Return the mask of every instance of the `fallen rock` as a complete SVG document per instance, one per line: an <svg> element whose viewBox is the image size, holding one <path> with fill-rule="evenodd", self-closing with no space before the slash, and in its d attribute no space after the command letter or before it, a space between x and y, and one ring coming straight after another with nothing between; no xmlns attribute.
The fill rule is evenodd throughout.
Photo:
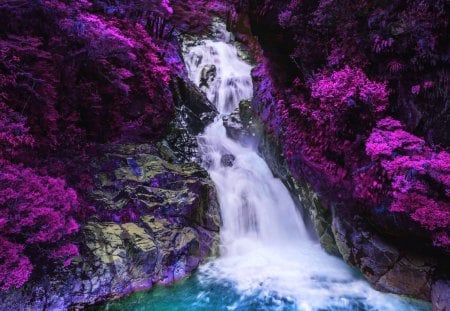
<svg viewBox="0 0 450 311"><path fill-rule="evenodd" d="M230 154L226 154L221 157L221 162L222 166L227 167L232 167L236 158L235 157L234 155Z"/></svg>

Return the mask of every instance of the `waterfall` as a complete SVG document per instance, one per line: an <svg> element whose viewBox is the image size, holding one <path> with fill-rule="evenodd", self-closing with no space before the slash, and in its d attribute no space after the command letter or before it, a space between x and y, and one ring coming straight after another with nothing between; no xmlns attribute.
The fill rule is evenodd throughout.
<svg viewBox="0 0 450 311"><path fill-rule="evenodd" d="M198 41L195 46L185 47L184 57L190 78L207 96L221 114L198 137L199 149L205 166L217 187L223 222L221 234L221 256L200 268L199 279L205 284L215 284L229 281L242 297L252 297L274 306L280 310L417 310L413 306L397 296L380 293L372 289L368 283L362 279L358 272L350 268L341 260L325 253L317 242L308 237L302 218L288 191L281 181L274 177L268 166L255 149L228 138L221 117L232 112L242 100L252 98L251 66L239 58L237 50L230 41L231 36L220 23L216 28L216 38ZM247 310L238 305L246 299L240 298L226 309Z"/></svg>

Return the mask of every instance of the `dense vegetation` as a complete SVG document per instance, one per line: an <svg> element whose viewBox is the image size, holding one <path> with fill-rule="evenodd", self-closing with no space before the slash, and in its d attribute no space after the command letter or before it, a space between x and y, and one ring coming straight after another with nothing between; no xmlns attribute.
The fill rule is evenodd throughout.
<svg viewBox="0 0 450 311"><path fill-rule="evenodd" d="M0 243L0 288L4 290L24 285L34 268L38 273L42 262L69 264L71 256L78 254L77 246L71 242L80 225L96 210L84 200L82 193L92 188L92 178L84 169L96 144L115 141L157 141L172 118L174 110L172 97L169 87L173 75L182 73L182 66L173 41L174 33L204 31L211 21L210 10L221 11L223 7L202 1L161 1L90 1L41 0L25 1L8 0L0 3ZM193 16L197 16L197 23L189 22Z"/></svg>
<svg viewBox="0 0 450 311"><path fill-rule="evenodd" d="M183 75L183 68L174 39L180 33L201 33L206 30L214 14L220 14L239 25L242 16L249 14L250 27L264 50L256 51L258 64L254 71L256 98L254 105L271 132L280 141L285 156L294 175L306 177L324 201L360 206L378 229L403 240L416 241L447 256L450 249L450 141L448 25L449 2L444 0L383 1L317 0L251 0L247 1L161 0L104 1L100 0L7 0L0 3L0 287L3 291L23 285L34 271L39 272L42 260L64 266L77 254L76 231L96 210L83 198L83 192L91 188L92 180L84 169L94 145L115 141L156 141L164 132L174 113L171 85L174 75ZM251 44L248 28L239 38Z"/></svg>
<svg viewBox="0 0 450 311"><path fill-rule="evenodd" d="M255 105L271 130L282 142L285 155L293 172L306 178L325 199L335 204L360 206L380 230L409 242L418 239L429 242L444 252L450 251L450 172L448 147L450 142L448 132L450 126L449 97L448 11L449 1L335 1L331 0L311 1L307 0L269 1L248 1L247 8L251 16L252 28L260 40L265 53L255 73L258 100Z"/></svg>

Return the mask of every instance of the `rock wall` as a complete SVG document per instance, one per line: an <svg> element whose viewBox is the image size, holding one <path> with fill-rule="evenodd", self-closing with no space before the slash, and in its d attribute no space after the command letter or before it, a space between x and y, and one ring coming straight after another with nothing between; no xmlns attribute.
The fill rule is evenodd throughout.
<svg viewBox="0 0 450 311"><path fill-rule="evenodd" d="M358 268L372 285L379 290L418 298L431 301L437 305L436 299L443 294L432 295L432 291L438 282L444 282L448 277L448 262L447 257L418 245L416 250L398 242L382 232L378 232L365 213L363 208L356 206L352 202L344 200L333 200L324 192L317 192L307 178L297 172L295 179L289 173L288 166L282 156L281 148L276 147L279 143L275 136L267 135L260 146L263 155L276 175L283 179L293 194L298 196L300 202L311 218L312 225L321 244L329 253L341 256L348 263ZM262 100L257 96L254 101ZM441 287L436 287L442 291Z"/></svg>

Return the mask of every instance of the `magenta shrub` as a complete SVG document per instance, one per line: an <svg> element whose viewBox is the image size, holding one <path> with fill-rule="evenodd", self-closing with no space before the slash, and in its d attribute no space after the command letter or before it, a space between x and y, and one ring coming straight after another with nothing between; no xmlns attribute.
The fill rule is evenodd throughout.
<svg viewBox="0 0 450 311"><path fill-rule="evenodd" d="M380 113L385 110L388 102L388 93L385 84L370 81L361 69L357 68L351 68L347 65L341 70L335 71L330 74L322 73L316 75L311 85L311 96L320 100L322 110L327 110L331 111L335 109L342 109L346 110L356 104L352 103L358 100L367 105L370 105L375 112Z"/></svg>
<svg viewBox="0 0 450 311"><path fill-rule="evenodd" d="M379 175L384 177L381 182L385 185L386 191L383 195L387 195L393 199L389 208L391 212L405 213L414 221L430 232L435 245L446 248L450 248L450 244L447 236L450 225L450 205L448 201L450 197L450 155L446 152L435 152L427 146L423 140L406 132L400 122L389 117L379 121L366 143L366 151L373 161L379 161L381 168ZM439 193L439 189L445 189L444 193Z"/></svg>
<svg viewBox="0 0 450 311"><path fill-rule="evenodd" d="M26 257L23 253L24 246L19 244L12 243L0 236L0 290L5 291L9 290L11 288L19 288L28 280L32 271L32 265L28 257Z"/></svg>
<svg viewBox="0 0 450 311"><path fill-rule="evenodd" d="M0 260L0 273L7 273L8 270L17 275L16 281L0 278L0 286L3 290L13 286L18 287L27 281L32 269L32 264L38 264L42 258L52 258L60 260L68 260L79 252L74 244L61 245L72 235L78 231L79 226L73 217L76 213L78 205L77 193L72 189L67 187L64 180L47 176L41 176L31 169L19 165L7 164L2 164L0 168L0 248L12 248L7 252L1 252L1 254L10 254ZM19 270L23 270L19 277ZM16 266L17 271L11 268Z"/></svg>

